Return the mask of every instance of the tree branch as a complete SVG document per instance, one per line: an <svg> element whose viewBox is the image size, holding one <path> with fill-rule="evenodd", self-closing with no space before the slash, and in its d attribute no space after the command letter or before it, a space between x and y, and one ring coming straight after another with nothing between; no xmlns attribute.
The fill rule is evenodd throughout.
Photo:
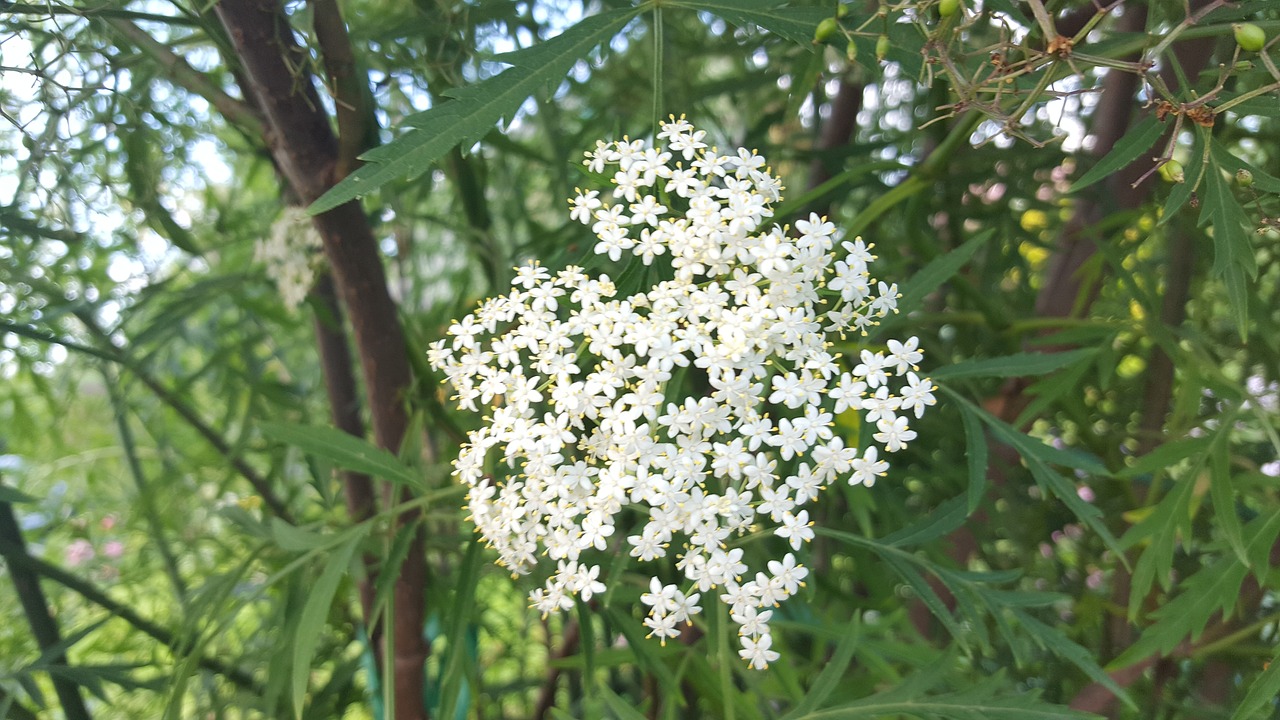
<svg viewBox="0 0 1280 720"><path fill-rule="evenodd" d="M108 15L104 21L154 60L166 73L169 79L177 85L207 100L226 120L250 137L262 137L265 132L265 124L249 105L228 95L203 73L195 69L182 57L128 19Z"/></svg>
<svg viewBox="0 0 1280 720"><path fill-rule="evenodd" d="M13 556L26 554L25 544L10 503L0 500L0 555L10 567L10 574L19 600L38 647L43 651L58 647L62 641L58 625L52 615L36 574L14 562ZM89 720L90 716L76 683L60 673L50 673L51 680L63 711L68 720ZM68 666L65 651L58 651L48 660L51 666Z"/></svg>
<svg viewBox="0 0 1280 720"><path fill-rule="evenodd" d="M157 624L141 616L131 608L111 599L105 592L88 582L43 560L30 556L25 549L0 536L0 554L12 569L21 569L51 580L76 593L132 626L178 655L185 653L181 643L174 634ZM202 656L197 659L199 666L224 677L239 687L255 694L265 692L264 688L247 672L216 659Z"/></svg>
<svg viewBox="0 0 1280 720"><path fill-rule="evenodd" d="M321 196L338 179L339 144L323 111L306 61L307 53L299 47L278 0L221 0L214 9L226 28L267 120L269 144L274 158L301 201L309 203ZM351 319L362 369L376 442L382 448L398 453L408 425L402 396L412 382L405 342L370 225L359 203L350 202L315 217L339 294ZM423 704L423 668L428 653L423 634L425 603L424 533L419 528L399 574L394 591L395 658L387 660L394 666L395 716L398 720L418 720L427 716ZM415 522L418 510L407 511L400 524Z"/></svg>

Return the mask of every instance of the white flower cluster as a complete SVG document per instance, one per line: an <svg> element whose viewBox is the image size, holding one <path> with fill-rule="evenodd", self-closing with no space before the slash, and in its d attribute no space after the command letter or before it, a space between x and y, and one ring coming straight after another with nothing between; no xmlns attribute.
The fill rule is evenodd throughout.
<svg viewBox="0 0 1280 720"><path fill-rule="evenodd" d="M255 261L262 263L266 266L268 276L275 282L284 304L290 310L296 310L305 299L314 284L317 268L322 262L323 257L319 250L323 242L310 217L304 208L289 205L272 227L270 237L259 240L255 246Z"/></svg>
<svg viewBox="0 0 1280 720"><path fill-rule="evenodd" d="M896 309L897 289L870 277L871 249L860 240L842 243L844 258L835 260L836 227L815 215L797 223L798 238L777 226L762 228L783 188L761 157L746 149L720 155L683 118L663 125L656 148L640 140L598 144L584 162L592 172L613 174L612 199L581 190L571 202L571 217L591 226L598 240L595 251L616 261L628 252L646 266L665 255L671 268L647 290L623 298L609 276L592 277L576 266L553 273L535 263L518 268L511 293L488 300L430 347L429 362L455 387L460 408L494 407L485 427L471 433L455 464L457 476L469 486L469 509L476 526L512 573L527 574L544 555L556 568L530 599L545 614L567 609L606 590L592 551L623 551L643 562L665 560L672 545L679 585L653 577L642 601L648 608L647 627L664 641L700 611L699 598L715 590L740 628L742 657L757 669L776 659L769 627L774 606L797 592L808 572L791 551L757 569L749 566L740 542L766 532L797 552L814 536L807 506L836 479L869 486L889 469L881 451L897 452L916 436L907 419L935 403L932 384L914 373L921 356L916 338L891 342L879 353L866 348L847 366L826 341L827 333L866 328ZM835 414L861 410L878 444L848 448L832 426Z"/></svg>

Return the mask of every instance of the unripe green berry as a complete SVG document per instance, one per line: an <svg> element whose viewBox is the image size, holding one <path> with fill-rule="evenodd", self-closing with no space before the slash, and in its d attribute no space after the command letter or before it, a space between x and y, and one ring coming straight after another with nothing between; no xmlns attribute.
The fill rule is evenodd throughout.
<svg viewBox="0 0 1280 720"><path fill-rule="evenodd" d="M875 53L877 61L883 61L887 55L890 48L890 42L888 36L882 33L878 38L875 47Z"/></svg>
<svg viewBox="0 0 1280 720"><path fill-rule="evenodd" d="M960 0L941 0L941 1L938 7L939 13L942 18L947 18L956 14L960 7Z"/></svg>
<svg viewBox="0 0 1280 720"><path fill-rule="evenodd" d="M1239 185L1246 188L1253 186L1254 179L1252 174L1249 170L1241 168L1236 173L1236 180Z"/></svg>
<svg viewBox="0 0 1280 720"><path fill-rule="evenodd" d="M850 40L847 45L846 50L846 57L849 62L855 62L857 55L857 47L854 41Z"/></svg>
<svg viewBox="0 0 1280 720"><path fill-rule="evenodd" d="M1176 160L1168 160L1159 166L1159 172L1161 176L1165 181L1173 183L1181 183L1185 182L1185 172L1181 163Z"/></svg>
<svg viewBox="0 0 1280 720"><path fill-rule="evenodd" d="M1265 32L1257 25L1250 23L1237 23L1232 25L1235 39L1241 49L1248 52L1258 52L1263 48L1267 40Z"/></svg>
<svg viewBox="0 0 1280 720"><path fill-rule="evenodd" d="M839 23L835 18L831 17L822 20L817 27L814 35L813 44L819 44L825 42L835 35L839 29Z"/></svg>

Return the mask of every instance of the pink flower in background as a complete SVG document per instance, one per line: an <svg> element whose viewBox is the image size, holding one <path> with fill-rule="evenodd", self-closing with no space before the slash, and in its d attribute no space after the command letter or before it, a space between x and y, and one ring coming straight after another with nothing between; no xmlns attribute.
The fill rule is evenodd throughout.
<svg viewBox="0 0 1280 720"><path fill-rule="evenodd" d="M65 551L65 560L68 566L75 567L91 560L95 557L95 551L92 544L88 540L82 539L77 539L68 545Z"/></svg>
<svg viewBox="0 0 1280 720"><path fill-rule="evenodd" d="M1077 489L1077 493L1080 498L1086 502L1090 503L1094 502L1096 496L1091 487L1087 486L1081 486Z"/></svg>
<svg viewBox="0 0 1280 720"><path fill-rule="evenodd" d="M103 546L102 552L104 556L112 559L118 559L124 554L124 546L122 542L115 540L106 542Z"/></svg>
<svg viewBox="0 0 1280 720"><path fill-rule="evenodd" d="M113 529L117 523L117 518L113 515L104 516L100 522L102 529L109 530Z"/></svg>

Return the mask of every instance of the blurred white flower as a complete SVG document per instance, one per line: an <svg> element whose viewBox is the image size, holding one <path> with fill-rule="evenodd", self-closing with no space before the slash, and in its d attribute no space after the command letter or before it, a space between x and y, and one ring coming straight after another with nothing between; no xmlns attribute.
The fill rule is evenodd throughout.
<svg viewBox="0 0 1280 720"><path fill-rule="evenodd" d="M288 206L273 225L269 237L259 240L255 247L255 261L265 264L268 275L275 283L285 306L292 311L301 305L314 284L318 268L324 262L321 251L322 241L310 217L302 207Z"/></svg>

